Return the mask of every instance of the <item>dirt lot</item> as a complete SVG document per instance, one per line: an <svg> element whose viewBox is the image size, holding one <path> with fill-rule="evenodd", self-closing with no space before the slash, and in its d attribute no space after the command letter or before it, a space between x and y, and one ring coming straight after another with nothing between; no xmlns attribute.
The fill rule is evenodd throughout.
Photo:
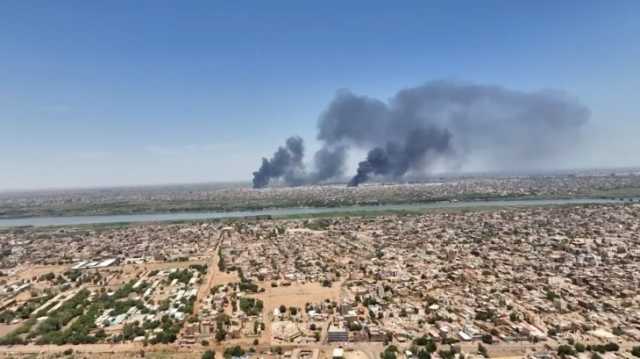
<svg viewBox="0 0 640 359"><path fill-rule="evenodd" d="M20 266L16 268L16 272L15 276L9 276L9 280L31 279L51 272L57 274L67 271L72 265L38 265L36 266Z"/></svg>
<svg viewBox="0 0 640 359"><path fill-rule="evenodd" d="M20 324L8 325L10 324L0 324L0 336L3 336L9 333L20 326Z"/></svg>
<svg viewBox="0 0 640 359"><path fill-rule="evenodd" d="M272 338L271 327L273 310L281 305L298 307L303 311L306 303L317 303L327 299L338 301L342 283L333 283L332 287L324 287L319 283L293 284L291 286L271 287L270 282L260 282L260 286L265 288L265 292L253 295L252 296L263 301L264 305L263 314L266 330L262 333L261 341L265 343L271 342Z"/></svg>
<svg viewBox="0 0 640 359"><path fill-rule="evenodd" d="M332 287L324 287L319 283L293 284L290 286L271 287L269 282L261 282L261 286L265 288L265 292L253 296L260 299L264 302L264 307L267 313L271 313L275 308L284 305L288 307L292 306L296 306L304 309L306 303L317 303L327 299L336 301L339 299L341 283L333 283Z"/></svg>
<svg viewBox="0 0 640 359"><path fill-rule="evenodd" d="M189 347L185 348L181 347L161 345L150 347L144 347L140 344L129 343L116 345L104 344L96 344L76 346L69 345L59 346L52 345L36 346L31 345L8 347L0 347L0 358L50 358L61 357L63 352L70 349L75 352L74 357L79 358L140 358L144 350L144 358L200 358L205 349L204 347ZM216 357L222 357L222 352L218 352Z"/></svg>
<svg viewBox="0 0 640 359"><path fill-rule="evenodd" d="M351 351L345 351L344 355L344 359L369 359L369 357L363 352L358 350L355 350Z"/></svg>

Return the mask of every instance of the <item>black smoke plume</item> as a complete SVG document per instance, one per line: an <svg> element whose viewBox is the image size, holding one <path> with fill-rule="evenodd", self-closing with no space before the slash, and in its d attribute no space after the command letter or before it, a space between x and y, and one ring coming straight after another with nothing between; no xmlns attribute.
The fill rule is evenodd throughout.
<svg viewBox="0 0 640 359"><path fill-rule="evenodd" d="M273 179L283 179L287 184L296 185L321 182L342 177L349 148L368 150L367 158L359 164L357 173L348 184L354 186L367 181L373 176L389 179L400 179L409 174L428 174L436 165L452 171L471 161L478 161L491 170L537 169L550 166L549 159L557 159L573 148L578 141L580 129L589 118L589 110L575 100L558 91L520 92L499 87L438 80L421 86L401 90L387 102L354 94L348 91L340 91L320 117L318 138L324 146L314 155L313 172L306 174L303 162L302 139L295 137L300 150L293 150L288 146L279 148L271 160L264 159L261 169L254 173L254 187L264 187Z"/></svg>
<svg viewBox="0 0 640 359"><path fill-rule="evenodd" d="M254 172L253 184L254 188L262 188L267 186L272 179L276 179L282 177L291 185L299 185L304 184L304 166L303 162L304 152L304 146L302 138L294 136L287 139L285 146L279 147L270 160L266 158L262 158L262 164L258 171Z"/></svg>
<svg viewBox="0 0 640 359"><path fill-rule="evenodd" d="M308 180L312 183L316 183L336 178L343 175L346 157L346 146L329 147L324 147L315 153L314 160L315 170Z"/></svg>
<svg viewBox="0 0 640 359"><path fill-rule="evenodd" d="M450 142L451 134L446 130L442 130L435 128L423 129L419 128L409 134L403 145L393 142L388 142L385 148L377 147L369 151L366 160L359 163L357 174L349 181L349 186L357 186L361 183L366 182L372 174L398 179L405 175L410 169L415 169L423 167L426 163L428 156L438 156L450 151Z"/></svg>

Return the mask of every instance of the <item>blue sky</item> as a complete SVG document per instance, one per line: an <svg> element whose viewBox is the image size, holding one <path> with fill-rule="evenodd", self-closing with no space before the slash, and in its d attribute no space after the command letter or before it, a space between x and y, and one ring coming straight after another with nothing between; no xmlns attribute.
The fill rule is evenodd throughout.
<svg viewBox="0 0 640 359"><path fill-rule="evenodd" d="M92 186L240 180L249 180L261 157L269 155L291 133L303 136L313 151L317 117L340 88L387 100L399 89L437 79L454 79L529 91L550 88L568 91L593 111L585 132L587 146L574 156L574 167L639 165L640 103L637 99L640 88L640 2L636 1L348 1L104 1L1 1L0 5L0 189Z"/></svg>

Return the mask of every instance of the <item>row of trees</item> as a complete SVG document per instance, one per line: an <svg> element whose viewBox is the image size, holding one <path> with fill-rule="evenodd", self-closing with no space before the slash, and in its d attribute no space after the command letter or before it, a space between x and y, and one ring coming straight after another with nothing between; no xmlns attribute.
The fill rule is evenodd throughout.
<svg viewBox="0 0 640 359"><path fill-rule="evenodd" d="M130 293L143 291L145 287L144 283L134 289L133 286L136 281L131 281L118 289L114 295L108 296L104 290L93 301L89 300L90 292L86 289L81 290L65 302L53 312L48 314L46 319L38 323L35 318L43 315L43 313L32 313L31 318L18 328L0 340L0 345L11 345L22 344L35 339L37 344L84 344L93 343L106 339L106 333L101 329L96 331L96 320L100 314L109 309L116 315L126 313L130 308L135 306L143 312L151 312L142 301L125 299ZM165 315L160 321L145 321L141 327L138 322L125 325L122 334L113 338L114 341L126 341L145 334L147 330L159 327L163 330L151 340L160 343L169 343L175 341L181 327L180 323ZM190 311L195 297L184 299L182 304L185 310ZM30 307L44 304L43 300L35 301Z"/></svg>
<svg viewBox="0 0 640 359"><path fill-rule="evenodd" d="M54 296L50 292L42 296L33 298L32 298L24 303L14 311L8 309L0 312L0 323L10 324L14 319L26 319L30 318L35 310L48 301Z"/></svg>

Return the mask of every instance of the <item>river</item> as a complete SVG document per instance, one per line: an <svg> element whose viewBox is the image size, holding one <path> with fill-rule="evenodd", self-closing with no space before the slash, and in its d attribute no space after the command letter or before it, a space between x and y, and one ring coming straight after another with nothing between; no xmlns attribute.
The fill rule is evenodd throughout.
<svg viewBox="0 0 640 359"><path fill-rule="evenodd" d="M451 208L496 207L521 206L534 206L580 204L617 203L621 200L592 198L590 199L561 199L539 200L499 200L455 202L438 202L406 204L368 205L329 208L325 207L316 208L308 207L277 208L271 209L221 212L208 211L202 212L188 212L140 214L80 216L32 217L8 219L0 219L0 228L24 226L53 226L95 224L149 222L199 220L249 217L262 216L272 216L276 217L292 215L319 214L333 212L345 213L367 211L404 210L421 210Z"/></svg>

